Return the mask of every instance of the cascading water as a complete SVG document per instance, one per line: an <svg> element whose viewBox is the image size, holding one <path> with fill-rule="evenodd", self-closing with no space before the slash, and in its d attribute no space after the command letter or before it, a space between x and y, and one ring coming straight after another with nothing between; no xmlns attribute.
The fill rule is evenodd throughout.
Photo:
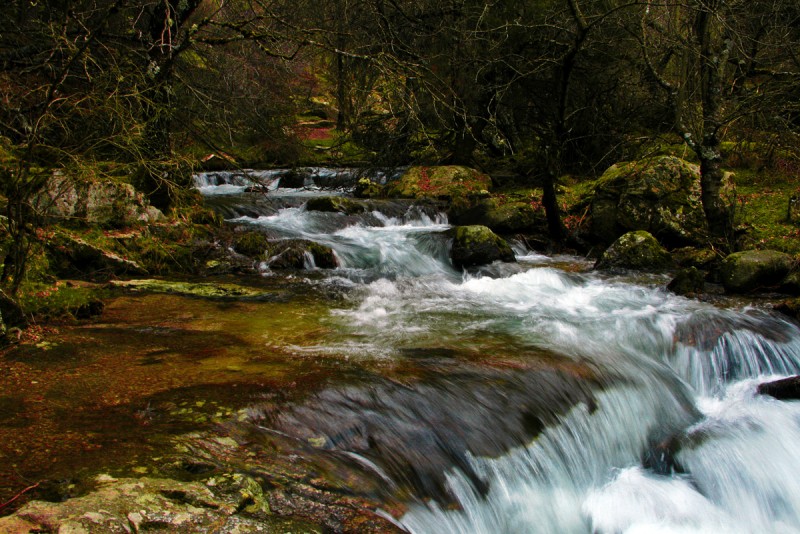
<svg viewBox="0 0 800 534"><path fill-rule="evenodd" d="M309 435L323 435L329 447L353 454L381 473L381 477L402 482L402 470L438 456L454 459L441 472L446 498L427 482L425 469L408 478L419 491L398 523L411 532L452 533L583 532L800 532L800 403L783 402L755 393L759 382L800 373L800 329L789 321L757 308L725 309L665 292L662 278L643 284L590 272L569 272L557 267L563 263L516 247L519 263L468 274L457 273L448 260L447 218L406 206L402 215L386 216L379 207L359 216L309 211L299 203L231 218L239 223L262 229L279 238L306 238L332 247L342 265L318 284L346 284L349 303L332 312L326 323L336 334L323 345L303 349L321 354L396 362L428 356L434 378L394 390L390 384L361 395L350 390L329 392L325 402L347 412L353 431L331 430L302 410L284 420L284 429L307 425ZM515 420L527 397L545 399L529 371L547 366L590 377L585 396L567 397L534 425L501 424L494 420ZM460 355L486 362L505 362L502 371L485 372L483 380L498 384L494 395L473 378L457 378L451 360ZM427 451L402 462L391 450ZM510 441L489 435L501 428L516 435ZM227 184L199 184L206 195ZM549 400L538 403L534 409L546 411ZM402 447L376 446L404 440ZM459 391L460 386L472 388L471 396Z"/></svg>

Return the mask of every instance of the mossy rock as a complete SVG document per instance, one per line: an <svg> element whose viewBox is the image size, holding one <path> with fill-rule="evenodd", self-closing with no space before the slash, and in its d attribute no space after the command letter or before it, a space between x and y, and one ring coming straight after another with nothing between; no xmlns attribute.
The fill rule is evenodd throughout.
<svg viewBox="0 0 800 534"><path fill-rule="evenodd" d="M780 288L781 291L792 295L800 295L800 268L790 273L782 282Z"/></svg>
<svg viewBox="0 0 800 534"><path fill-rule="evenodd" d="M271 243L270 254L267 263L271 269L302 269L315 268L330 269L335 268L339 265L335 254L331 248L308 240L288 240Z"/></svg>
<svg viewBox="0 0 800 534"><path fill-rule="evenodd" d="M391 182L386 186L386 195L391 198L413 198L417 199L428 198L449 200L455 202L467 202L469 198L482 195L491 189L491 180L489 176L474 169L461 166L435 166L431 167L411 167L398 179Z"/></svg>
<svg viewBox="0 0 800 534"><path fill-rule="evenodd" d="M724 259L720 268L721 281L727 292L734 293L748 293L758 289L779 287L794 265L794 260L792 256L775 250L750 250L731 254Z"/></svg>
<svg viewBox="0 0 800 534"><path fill-rule="evenodd" d="M238 253L254 259L263 259L270 249L270 240L267 235L261 232L253 231L239 232L234 238L232 245L233 250Z"/></svg>
<svg viewBox="0 0 800 534"><path fill-rule="evenodd" d="M495 261L516 262L513 251L507 242L486 226L472 225L470 226L459 226L450 230L453 241L450 253L451 260L456 268L465 268L489 264Z"/></svg>
<svg viewBox="0 0 800 534"><path fill-rule="evenodd" d="M273 294L261 290L233 284L201 283L152 279L137 279L124 281L111 281L112 286L136 291L177 294L206 298L255 298L269 296Z"/></svg>
<svg viewBox="0 0 800 534"><path fill-rule="evenodd" d="M149 273L140 263L80 238L58 231L47 243L50 266L56 274L63 276L73 276L79 278L97 276L106 278L113 275L140 275Z"/></svg>
<svg viewBox="0 0 800 534"><path fill-rule="evenodd" d="M365 177L361 177L358 181L353 192L354 196L358 198L369 199L382 198L386 196L385 188L381 185Z"/></svg>
<svg viewBox="0 0 800 534"><path fill-rule="evenodd" d="M590 202L590 236L601 243L610 243L626 232L638 230L648 231L670 247L696 246L706 242L708 238L704 213L702 209L699 167L682 159L671 156L662 156L630 162L618 163L610 167L595 184ZM725 185L723 195L725 199L733 198L730 176Z"/></svg>
<svg viewBox="0 0 800 534"><path fill-rule="evenodd" d="M667 289L678 295L683 295L690 296L699 294L704 292L705 284L705 273L693 266L680 270L667 286Z"/></svg>
<svg viewBox="0 0 800 534"><path fill-rule="evenodd" d="M333 196L327 197L318 197L309 199L306 204L306 210L310 211L333 212L342 213L348 215L362 213L368 210L367 205L363 202L345 197Z"/></svg>
<svg viewBox="0 0 800 534"><path fill-rule="evenodd" d="M674 266L671 256L651 234L645 231L635 231L624 234L605 251L596 264L595 269L624 269L650 271L663 271Z"/></svg>
<svg viewBox="0 0 800 534"><path fill-rule="evenodd" d="M99 475L95 488L88 494L61 502L32 501L10 516L0 519L0 532L62 532L66 533L113 532L253 532L272 531L269 512L253 511L254 507L265 500L261 492L256 493L257 482L221 488L197 482L184 482L170 479L144 478L115 479L107 475ZM279 531L284 532L301 526L288 524Z"/></svg>
<svg viewBox="0 0 800 534"><path fill-rule="evenodd" d="M546 224L543 212L537 212L529 202L515 201L508 202L497 198L479 199L474 205L462 207L454 207L449 214L451 222L458 225L480 225L488 227L493 231L502 234L531 233L537 230L545 230Z"/></svg>
<svg viewBox="0 0 800 534"><path fill-rule="evenodd" d="M716 269L723 260L719 253L712 249L708 248L682 247L671 251L673 259L679 267L686 268L694 267L700 270L710 271Z"/></svg>
<svg viewBox="0 0 800 534"><path fill-rule="evenodd" d="M800 298L794 298L782 302L776 305L774 309L779 312L784 314L800 322Z"/></svg>
<svg viewBox="0 0 800 534"><path fill-rule="evenodd" d="M110 180L85 180L72 177L56 170L49 179L42 192L33 201L34 205L47 217L55 221L78 222L112 228L119 228L156 222L164 218L163 214L148 202L142 193L136 191L131 184Z"/></svg>

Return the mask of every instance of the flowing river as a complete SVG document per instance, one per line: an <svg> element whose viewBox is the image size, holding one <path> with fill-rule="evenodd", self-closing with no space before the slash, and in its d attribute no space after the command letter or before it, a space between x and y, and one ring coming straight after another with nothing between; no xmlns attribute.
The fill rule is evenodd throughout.
<svg viewBox="0 0 800 534"><path fill-rule="evenodd" d="M658 276L615 276L591 271L591 264L579 258L542 256L516 243L517 264L498 264L466 273L455 270L448 259L447 217L433 207L406 202L373 202L368 212L356 215L309 211L304 207L308 196L346 194L347 171L316 170L297 188L280 188L281 172L261 172L257 193L244 192L252 183L246 176L230 173L202 174L195 179L208 201L230 221L278 238L303 238L332 247L341 265L336 269L299 271L316 290L343 296L322 320L329 332L319 343L297 347L298 352L413 371L328 387L270 420L272 429L313 442L318 448L345 454L409 503L403 515L392 519L405 530L416 533L625 532L800 532L800 403L780 401L755 393L759 383L800 373L800 331L796 325L770 311L720 298L714 304L676 296L663 289L668 279ZM266 261L260 266L265 277L279 276ZM259 406L251 407L252 421L258 421Z"/></svg>

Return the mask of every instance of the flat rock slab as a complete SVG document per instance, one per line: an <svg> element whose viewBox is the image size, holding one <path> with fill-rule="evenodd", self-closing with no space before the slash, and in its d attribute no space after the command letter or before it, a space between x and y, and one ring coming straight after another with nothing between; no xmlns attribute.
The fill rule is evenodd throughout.
<svg viewBox="0 0 800 534"><path fill-rule="evenodd" d="M232 284L216 283L197 283L177 281L171 281L152 279L137 279L124 281L111 281L111 286L144 292L167 293L209 298L225 298L238 299L242 298L257 299L273 299L280 296L274 292Z"/></svg>

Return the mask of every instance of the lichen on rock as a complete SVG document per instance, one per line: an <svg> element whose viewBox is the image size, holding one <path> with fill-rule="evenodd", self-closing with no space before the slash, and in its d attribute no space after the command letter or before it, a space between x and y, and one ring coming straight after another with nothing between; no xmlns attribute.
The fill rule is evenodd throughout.
<svg viewBox="0 0 800 534"><path fill-rule="evenodd" d="M700 176L698 166L671 155L635 161L618 163L609 168L596 182L590 204L591 225L590 233L593 238L603 243L610 243L626 232L637 230L645 230L657 237L660 241L672 247L700 245L707 240L706 223L701 201ZM732 187L729 175L724 188L725 199L731 196Z"/></svg>

